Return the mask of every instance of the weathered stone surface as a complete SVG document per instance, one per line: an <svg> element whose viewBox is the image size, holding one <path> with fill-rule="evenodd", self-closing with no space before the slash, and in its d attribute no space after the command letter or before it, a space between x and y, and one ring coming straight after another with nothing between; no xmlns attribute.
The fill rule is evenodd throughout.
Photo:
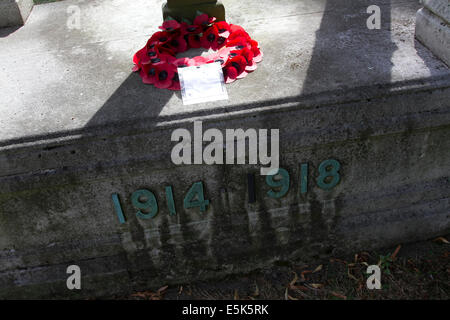
<svg viewBox="0 0 450 320"><path fill-rule="evenodd" d="M425 8L426 8L436 15L440 17L445 21L448 23L450 20L450 2L447 0L422 0L422 2Z"/></svg>
<svg viewBox="0 0 450 320"><path fill-rule="evenodd" d="M79 1L68 1L35 7L27 26L0 40L1 73L0 79L0 297L77 297L109 294L251 270L278 260L305 259L423 239L450 232L450 70L414 39L414 15L418 8L416 1L255 1L224 1L230 22L243 25L262 47L265 57L258 70L244 79L227 86L230 100L218 103L183 106L179 94L143 85L138 76L130 73L132 53L141 47L161 22L161 17L148 14L159 11L162 1ZM276 200L266 196L269 189L257 166L174 166L170 160L172 130L180 127L192 130L194 120L202 120L205 128L280 128L281 166L289 171L291 178L290 190L285 197ZM130 201L130 195L141 187L155 192L159 207L159 214L152 220L139 220ZM318 164L331 157L341 162L341 182L330 192L316 187ZM197 208L183 209L183 199L193 182L204 181L205 197L211 201L208 210L202 213ZM66 267L72 264L80 265L82 272L82 291L73 292L66 289ZM381 30L366 30L366 7L373 4L379 5L384 13ZM79 5L83 13L80 30L66 30L67 5ZM310 164L309 189L305 195L299 192L299 165L306 162ZM111 193L118 193L127 219L125 224L119 224L111 199ZM256 173L256 203L248 203L247 173ZM177 216L169 216L164 187L173 186Z"/></svg>
<svg viewBox="0 0 450 320"><path fill-rule="evenodd" d="M448 0L429 0L424 2L424 8L418 11L416 18L416 38L420 41L448 65L450 65L450 4Z"/></svg>
<svg viewBox="0 0 450 320"><path fill-rule="evenodd" d="M33 0L0 0L0 27L19 26L24 24L28 17L34 5Z"/></svg>
<svg viewBox="0 0 450 320"><path fill-rule="evenodd" d="M220 21L225 21L225 9L223 5L220 1L212 0L192 0L187 1L175 0L169 0L163 7L163 15L164 19L170 16L170 17L178 19L186 18L192 21L196 16L198 11L203 12L215 17Z"/></svg>

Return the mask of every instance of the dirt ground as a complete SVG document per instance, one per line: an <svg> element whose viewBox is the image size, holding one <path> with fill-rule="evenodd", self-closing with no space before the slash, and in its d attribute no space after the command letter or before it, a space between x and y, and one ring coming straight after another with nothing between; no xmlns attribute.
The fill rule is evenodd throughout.
<svg viewBox="0 0 450 320"><path fill-rule="evenodd" d="M244 275L226 277L221 280L190 283L172 287L153 288L147 291L135 293L129 296L117 297L109 297L113 299L152 300L214 300L218 299L247 300L273 299L278 300L343 299L362 299L366 300L379 299L431 299L448 300L450 295L450 235L426 241L397 246L376 251L360 252L344 257L333 257L325 261L315 261L308 264L301 264L294 261L281 263ZM381 270L381 290L368 290L366 284L368 275L366 273L367 265L379 265Z"/></svg>

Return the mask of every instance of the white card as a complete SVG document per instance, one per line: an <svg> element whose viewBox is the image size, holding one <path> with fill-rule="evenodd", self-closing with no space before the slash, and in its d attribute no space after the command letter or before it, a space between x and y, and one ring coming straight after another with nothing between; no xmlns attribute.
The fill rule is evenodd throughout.
<svg viewBox="0 0 450 320"><path fill-rule="evenodd" d="M199 66L186 67L182 68L178 68L178 72L180 81L183 103L185 105L228 99L228 95L225 86L223 72L220 63L210 63Z"/></svg>

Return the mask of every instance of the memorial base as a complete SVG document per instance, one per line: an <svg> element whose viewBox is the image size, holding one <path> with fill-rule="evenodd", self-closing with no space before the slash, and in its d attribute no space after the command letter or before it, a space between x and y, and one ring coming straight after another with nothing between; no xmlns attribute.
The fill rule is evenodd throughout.
<svg viewBox="0 0 450 320"><path fill-rule="evenodd" d="M216 3L211 4L205 3L207 4L183 5L171 5L166 3L163 7L163 18L165 19L170 16L178 20L184 18L192 20L196 17L198 11L206 13L217 18L218 21L225 21L225 9L221 1Z"/></svg>

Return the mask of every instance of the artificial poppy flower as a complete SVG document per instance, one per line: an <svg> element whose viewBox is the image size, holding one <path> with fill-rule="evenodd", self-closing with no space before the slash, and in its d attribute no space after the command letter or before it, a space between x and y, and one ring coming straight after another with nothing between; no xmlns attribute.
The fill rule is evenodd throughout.
<svg viewBox="0 0 450 320"><path fill-rule="evenodd" d="M255 71L257 68L257 64L253 59L251 63L251 64L246 66L245 70L247 73Z"/></svg>
<svg viewBox="0 0 450 320"><path fill-rule="evenodd" d="M239 29L237 31L231 32L228 38L229 40L233 40L237 38L241 38L241 37L246 39L247 40L251 40L251 38L247 32L242 29L243 30Z"/></svg>
<svg viewBox="0 0 450 320"><path fill-rule="evenodd" d="M201 40L201 36L198 34L189 34L188 36L187 34L188 40L188 44L190 48L200 48L202 47Z"/></svg>
<svg viewBox="0 0 450 320"><path fill-rule="evenodd" d="M170 20L168 20L164 21L163 25L159 27L161 29L168 32L172 32L180 28L181 25L176 20L172 19Z"/></svg>
<svg viewBox="0 0 450 320"><path fill-rule="evenodd" d="M201 56L197 56L191 59L191 60L194 64L195 66L199 66L207 63L208 59L205 57Z"/></svg>
<svg viewBox="0 0 450 320"><path fill-rule="evenodd" d="M135 72L140 71L141 67L141 66L137 64L133 66L132 71L133 72Z"/></svg>
<svg viewBox="0 0 450 320"><path fill-rule="evenodd" d="M227 60L230 53L232 50L233 49L228 47L225 47L221 48L221 49L217 51L218 56L222 59L223 59Z"/></svg>
<svg viewBox="0 0 450 320"><path fill-rule="evenodd" d="M170 90L181 90L181 86L178 73L176 71L172 79L172 83L170 87L167 88Z"/></svg>
<svg viewBox="0 0 450 320"><path fill-rule="evenodd" d="M230 35L230 27L228 23L224 21L218 21L220 22L216 22L215 25L218 31L220 36L226 38L228 38Z"/></svg>
<svg viewBox="0 0 450 320"><path fill-rule="evenodd" d="M136 64L140 64L140 65L152 63L152 60L161 56L162 55L172 56L175 54L174 51L170 50L170 49L158 46L151 46L151 50L146 47L143 48L136 53L133 58L133 62Z"/></svg>
<svg viewBox="0 0 450 320"><path fill-rule="evenodd" d="M167 44L167 46L175 51L175 53L180 53L184 52L188 49L188 45L186 41L183 36L180 35L180 36L171 39Z"/></svg>
<svg viewBox="0 0 450 320"><path fill-rule="evenodd" d="M194 20L194 25L205 27L213 23L216 19L215 17L209 17L209 15L205 13L206 14L201 14L197 16Z"/></svg>
<svg viewBox="0 0 450 320"><path fill-rule="evenodd" d="M246 47L250 46L247 39L243 37L238 37L238 38L231 39L233 40L228 39L226 45L228 47L234 47L239 46Z"/></svg>
<svg viewBox="0 0 450 320"><path fill-rule="evenodd" d="M189 58L179 58L173 62L173 66L174 65L178 68L188 67L191 66L195 66L195 61Z"/></svg>
<svg viewBox="0 0 450 320"><path fill-rule="evenodd" d="M235 67L230 65L223 68L223 72L225 81L227 84L232 82L235 81L238 75L238 73Z"/></svg>
<svg viewBox="0 0 450 320"><path fill-rule="evenodd" d="M229 24L230 32L230 33L234 33L240 31L244 31L245 33L245 29L241 26L233 24Z"/></svg>
<svg viewBox="0 0 450 320"><path fill-rule="evenodd" d="M159 31L159 32L154 33L147 43L147 47L149 48L153 45L163 45L167 43L171 38L171 34L167 32L163 31Z"/></svg>
<svg viewBox="0 0 450 320"><path fill-rule="evenodd" d="M146 46L135 53L133 57L133 63L136 65L140 65L140 64L142 60L144 56L145 57L147 51Z"/></svg>
<svg viewBox="0 0 450 320"><path fill-rule="evenodd" d="M217 29L215 26L211 26L213 27L208 28L208 30L204 32L202 37L201 38L201 46L206 49L212 48L211 49L216 51L219 47L218 41L219 39L219 34Z"/></svg>
<svg viewBox="0 0 450 320"><path fill-rule="evenodd" d="M247 63L247 65L252 65L254 55L252 51L246 47L243 48L239 50L234 50L230 52L230 55L234 56L239 55L245 58ZM238 48L240 48L239 46Z"/></svg>
<svg viewBox="0 0 450 320"><path fill-rule="evenodd" d="M172 85L173 79L175 73L173 64L165 63L157 66L156 70L156 74L154 79L155 81L154 83L155 87L165 89L163 88L168 88Z"/></svg>
<svg viewBox="0 0 450 320"><path fill-rule="evenodd" d="M250 42L252 53L253 51L254 57L254 61L258 63L262 61L262 59L263 55L261 50L259 48L258 42L254 40L251 40Z"/></svg>
<svg viewBox="0 0 450 320"><path fill-rule="evenodd" d="M182 22L181 25L180 30L181 28L181 33L182 35L191 34L198 34L202 32L201 27L197 25L193 25L186 23L188 22Z"/></svg>
<svg viewBox="0 0 450 320"><path fill-rule="evenodd" d="M157 70L158 67L157 66L148 64L143 66L142 67L140 71L140 75L142 79L143 83L148 84L153 84L156 82Z"/></svg>
<svg viewBox="0 0 450 320"><path fill-rule="evenodd" d="M247 62L243 56L239 55L236 56L232 57L227 61L227 62L226 66L231 66L235 68L237 72L237 76L238 75L245 71L246 65L247 67Z"/></svg>

